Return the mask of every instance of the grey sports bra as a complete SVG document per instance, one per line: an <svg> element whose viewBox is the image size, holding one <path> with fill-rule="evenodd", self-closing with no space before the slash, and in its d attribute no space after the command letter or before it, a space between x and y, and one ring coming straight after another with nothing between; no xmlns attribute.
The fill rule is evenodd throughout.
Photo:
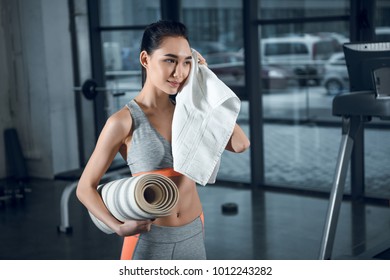
<svg viewBox="0 0 390 280"><path fill-rule="evenodd" d="M129 167L132 174L151 171L166 168L172 168L173 166L172 148L170 143L151 125L147 117L134 99L127 103L126 105L131 114L133 122L133 131L131 143L127 155L127 164Z"/></svg>

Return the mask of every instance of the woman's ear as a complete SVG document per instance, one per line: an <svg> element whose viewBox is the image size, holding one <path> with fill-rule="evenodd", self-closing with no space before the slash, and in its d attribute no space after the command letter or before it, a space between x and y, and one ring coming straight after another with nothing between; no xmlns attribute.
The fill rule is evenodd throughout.
<svg viewBox="0 0 390 280"><path fill-rule="evenodd" d="M146 51L142 51L140 54L140 62L142 66L142 67L146 68L147 67L148 59L148 55Z"/></svg>

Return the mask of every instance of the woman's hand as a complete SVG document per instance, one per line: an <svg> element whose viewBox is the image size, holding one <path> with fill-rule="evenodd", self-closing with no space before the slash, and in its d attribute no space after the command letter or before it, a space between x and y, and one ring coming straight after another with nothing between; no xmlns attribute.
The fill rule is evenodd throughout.
<svg viewBox="0 0 390 280"><path fill-rule="evenodd" d="M120 236L129 236L138 234L143 232L147 232L150 231L151 225L153 221L151 220L126 220L123 224L119 225L118 230L117 228L116 233Z"/></svg>
<svg viewBox="0 0 390 280"><path fill-rule="evenodd" d="M198 63L201 65L203 65L207 66L207 63L205 58L197 51L196 51L198 59Z"/></svg>
<svg viewBox="0 0 390 280"><path fill-rule="evenodd" d="M231 138L230 138L226 147L226 150L237 153L241 153L248 149L250 145L250 142L244 132L238 124L236 124L233 130L233 132Z"/></svg>

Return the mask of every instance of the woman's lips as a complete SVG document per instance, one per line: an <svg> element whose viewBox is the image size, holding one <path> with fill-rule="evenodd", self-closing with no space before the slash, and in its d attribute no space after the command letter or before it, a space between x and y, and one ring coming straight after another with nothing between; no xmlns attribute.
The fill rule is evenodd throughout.
<svg viewBox="0 0 390 280"><path fill-rule="evenodd" d="M179 82L172 81L168 81L168 83L172 86L170 87L178 88L179 87L181 83Z"/></svg>

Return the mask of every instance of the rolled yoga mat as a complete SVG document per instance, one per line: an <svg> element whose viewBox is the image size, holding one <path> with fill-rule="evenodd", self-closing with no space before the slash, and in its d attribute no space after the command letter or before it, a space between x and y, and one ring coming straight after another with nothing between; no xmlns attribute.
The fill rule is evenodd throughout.
<svg viewBox="0 0 390 280"><path fill-rule="evenodd" d="M144 174L139 176L115 180L105 184L99 185L97 189L101 196L103 201L110 212L115 218L122 222L128 219L142 220L147 219L152 219L169 215L178 202L179 194L178 189L174 182L168 177L158 174ZM89 213L92 220L97 227L102 231L108 234L114 233L114 231L98 219L91 213Z"/></svg>

